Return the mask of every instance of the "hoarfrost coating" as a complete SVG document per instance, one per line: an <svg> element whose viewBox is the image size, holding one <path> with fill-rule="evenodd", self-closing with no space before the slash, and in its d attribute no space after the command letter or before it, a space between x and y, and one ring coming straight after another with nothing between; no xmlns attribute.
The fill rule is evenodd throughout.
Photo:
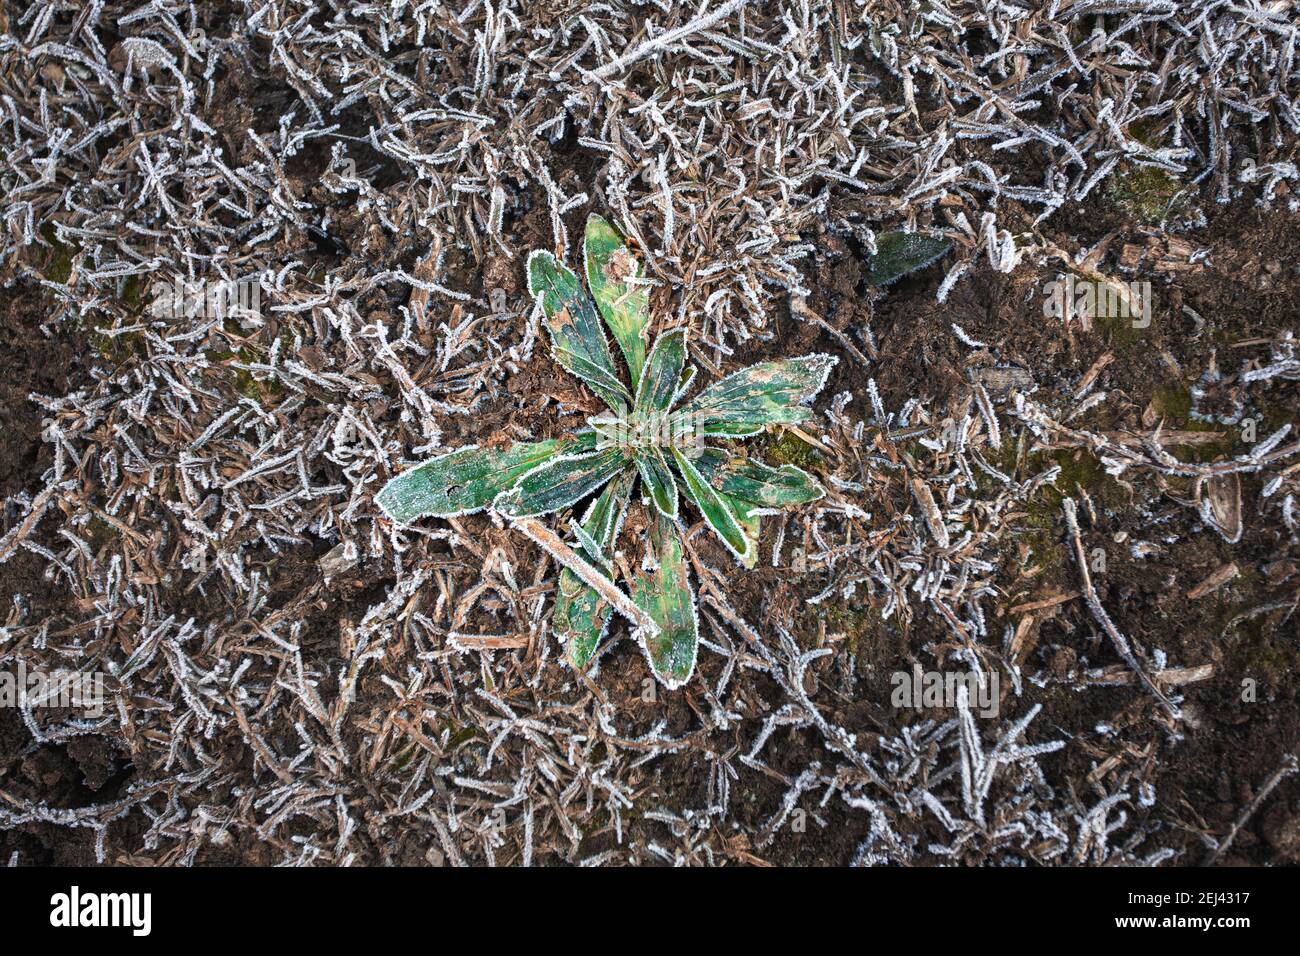
<svg viewBox="0 0 1300 956"><path fill-rule="evenodd" d="M1164 504L1149 535L1198 541L1201 507L1227 475L1257 476L1269 494L1241 500L1243 519L1291 543L1300 532L1293 430L1212 463L1178 456L1159 422L1125 435L1093 427L1067 390L1001 358L998 341L970 324L939 323L972 361L947 404L922 380L905 395L890 389L871 300L842 329L813 310L817 249L842 244L873 254L886 229L938 235L952 243L936 291L951 303L982 270L1087 265L1093 252L1049 248L1048 229L1122 173L1153 169L1210 198L1285 208L1297 203L1295 6L1144 0L1109 6L781 2L666 5L443 4L95 2L74 9L50 1L0 7L0 270L7 297L20 294L35 352L74 330L89 374L33 394L40 472L5 491L4 569L36 568L0 618L0 656L46 667L102 660L107 708L99 717L18 707L24 741L104 747L134 768L121 787L69 808L27 791L0 806L0 829L52 829L106 863L123 854L169 864L223 862L246 851L282 864L752 861L780 846L795 809L807 809L818 834L851 820L856 862L1155 863L1172 857L1151 779L1166 742L1188 733L1138 675L1140 669L1186 717L1176 674L1203 661L1159 660L1103 588L1075 607L1061 667L1087 673L1119 634L1136 664L1104 675L1150 722L1134 759L1125 740L1079 790L1056 775L1061 732L1026 699L1053 676L1030 657L1062 593L1027 598L1051 603L1007 617L998 576L1005 539L1017 538L1030 571L1053 543L1023 520L1064 475L1060 461L1030 458L1034 446L1098 456L1109 475L1132 483L1189 480L1202 496ZM514 278L535 244L572 261L575 227L591 207L607 209L645 257L644 287L694 339L692 359L712 381L791 330L813 330L856 367L796 453L825 456L827 496L799 515L770 516L764 600L740 605L723 559L696 564L701 656L687 709L619 706L558 666L546 626L556 567L542 547L478 514L404 530L382 520L374 495L390 476L421 459L471 444L517 440L511 426L588 413L581 398L546 381L541 312ZM1004 723L960 713L879 731L855 709L872 652L861 622L921 635L916 651L948 665L1002 675ZM144 313L153 279L257 283L261 323L228 325L206 309L162 322ZM1300 376L1294 340L1280 335L1239 376L1256 396ZM1066 486L1080 540L1100 538L1105 508ZM838 612L823 630L791 631L790 607ZM651 790L656 775L704 781L677 794ZM1070 589L1083 593L1080 565L1065 563ZM760 825L737 809L753 795ZM1195 204L1159 216L1202 216Z"/></svg>

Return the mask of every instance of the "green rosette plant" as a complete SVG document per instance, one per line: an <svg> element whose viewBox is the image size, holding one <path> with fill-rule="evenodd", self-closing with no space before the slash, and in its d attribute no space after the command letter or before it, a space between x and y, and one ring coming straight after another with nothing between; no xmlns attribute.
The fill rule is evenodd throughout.
<svg viewBox="0 0 1300 956"><path fill-rule="evenodd" d="M778 426L795 426L812 416L808 403L823 387L836 358L821 354L761 363L733 372L684 402L695 377L684 328L663 332L649 345L649 292L638 259L606 219L592 214L584 232L584 268L589 296L576 274L547 251L534 251L527 260L528 287L544 315L555 360L589 387L605 403L609 412L588 418L587 427L567 437L494 449L467 447L416 465L390 480L375 498L390 519L403 524L425 516L450 517L490 508L515 522L568 509L592 498L579 520L568 522L574 545L550 548L562 563L551 624L574 668L587 668L616 609L630 606L643 612L639 635L654 673L667 687L676 688L691 678L697 657L698 623L683 533L684 503L696 508L710 530L745 568L755 564L761 515L818 500L825 491L807 472L789 464L774 468L735 452L734 442ZM614 551L632 496L638 492L650 515L642 554L627 593L616 589ZM621 352L628 376L621 378L605 328ZM731 448L716 447L710 440L729 440Z"/></svg>

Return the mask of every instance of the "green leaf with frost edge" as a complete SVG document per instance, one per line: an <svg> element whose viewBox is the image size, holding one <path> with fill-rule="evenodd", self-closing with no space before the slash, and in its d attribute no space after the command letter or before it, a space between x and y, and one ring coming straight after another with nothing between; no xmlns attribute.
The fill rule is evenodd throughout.
<svg viewBox="0 0 1300 956"><path fill-rule="evenodd" d="M560 573L552 622L553 631L565 648L566 657L573 666L580 670L585 670L606 630L612 613L610 604L568 568L563 568ZM602 547L601 555L586 555L598 565L608 564L608 552L618 535L629 501L634 480L630 471L625 471L609 483L590 507L582 522L584 531Z"/></svg>
<svg viewBox="0 0 1300 956"><path fill-rule="evenodd" d="M494 509L510 517L545 515L569 507L601 487L627 466L627 456L622 449L612 448L579 455L564 455L545 462L519 478L510 489L501 493L493 503Z"/></svg>
<svg viewBox="0 0 1300 956"><path fill-rule="evenodd" d="M684 556L684 546L680 530L671 519L659 514L649 532L649 546L646 557L649 567L640 574L633 586L633 600L659 625L659 633L645 641L644 648L655 675L670 689L678 688L689 679L694 669L698 652L698 625L694 597Z"/></svg>
<svg viewBox="0 0 1300 956"><path fill-rule="evenodd" d="M720 540L742 563L751 566L755 556L755 543L746 533L730 505L724 501L699 472L691 458L678 449L673 449L673 456L679 473L683 480L683 491L701 512L707 524Z"/></svg>
<svg viewBox="0 0 1300 956"><path fill-rule="evenodd" d="M751 571L756 566L758 557L757 546L761 528L761 516L753 513L761 506L719 492L719 497L731 508L744 534L753 544L747 556L741 559L742 566Z"/></svg>
<svg viewBox="0 0 1300 956"><path fill-rule="evenodd" d="M647 286L626 282L628 278L636 279L642 276L641 264L614 228L601 216L592 214L587 221L584 233L584 265L589 287L604 319L620 348L628 365L633 392L638 387L647 352L647 335L650 319Z"/></svg>
<svg viewBox="0 0 1300 956"><path fill-rule="evenodd" d="M536 251L529 255L526 266L529 293L541 302L556 361L592 388L612 410L619 411L631 404L632 395L618 377L602 325L590 298L584 292L576 274L561 263L550 252Z"/></svg>
<svg viewBox="0 0 1300 956"><path fill-rule="evenodd" d="M742 456L730 455L716 448L707 448L695 460L695 465L701 473L719 493L765 508L784 508L812 502L824 496L824 490L812 476L798 467L788 464L774 468Z"/></svg>
<svg viewBox="0 0 1300 956"><path fill-rule="evenodd" d="M651 448L644 451L638 451L635 457L636 466L647 493L654 506L659 513L671 519L678 518L678 488L672 472L661 449Z"/></svg>
<svg viewBox="0 0 1300 956"><path fill-rule="evenodd" d="M799 424L811 417L811 409L804 404L821 391L838 358L824 354L811 354L801 357L756 364L737 371L708 387L674 414L679 421L689 420L708 434L747 437L772 424Z"/></svg>
<svg viewBox="0 0 1300 956"><path fill-rule="evenodd" d="M390 519L403 524L424 516L450 517L473 513L484 509L502 492L512 486L520 477L557 456L592 450L595 444L594 432L586 432L568 438L531 443L521 443L497 450L471 446L424 462L392 478L376 495L375 501Z"/></svg>
<svg viewBox="0 0 1300 956"><path fill-rule="evenodd" d="M683 371L686 361L686 334L684 329L676 329L658 336L651 351L636 394L635 407L639 413L668 411L683 388ZM684 384L689 387L689 378Z"/></svg>

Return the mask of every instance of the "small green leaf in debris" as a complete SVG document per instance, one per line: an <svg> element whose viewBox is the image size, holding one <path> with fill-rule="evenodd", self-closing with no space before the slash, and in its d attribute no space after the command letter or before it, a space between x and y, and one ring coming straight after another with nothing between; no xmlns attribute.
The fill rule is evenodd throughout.
<svg viewBox="0 0 1300 956"><path fill-rule="evenodd" d="M930 265L950 249L952 243L947 239L931 237L923 234L895 231L879 235L876 239L876 254L868 259L868 279L873 285L882 286L891 284L906 275Z"/></svg>

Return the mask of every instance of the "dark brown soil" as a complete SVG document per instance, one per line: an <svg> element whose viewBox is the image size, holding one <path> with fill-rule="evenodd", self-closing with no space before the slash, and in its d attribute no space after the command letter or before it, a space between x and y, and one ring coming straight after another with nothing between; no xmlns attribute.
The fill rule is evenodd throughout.
<svg viewBox="0 0 1300 956"><path fill-rule="evenodd" d="M0 362L5 370L0 386L0 497L8 498L24 491L35 493L51 460L50 446L41 441L42 411L29 397L33 394L62 395L85 382L87 374L74 331L67 325L55 323L49 331L42 329L51 304L27 285L15 293L7 289L0 311ZM16 709L0 706L0 790L12 793L38 793L53 806L77 807L102 799L118 776L112 745L101 738L80 738L66 745L36 745ZM28 862L60 865L94 863L93 833L36 824L0 837L0 857L16 851ZM36 611L55 609L68 598L45 579L43 558L23 549L0 568L0 593L7 609L19 595ZM4 530L10 528L16 516L5 514Z"/></svg>

